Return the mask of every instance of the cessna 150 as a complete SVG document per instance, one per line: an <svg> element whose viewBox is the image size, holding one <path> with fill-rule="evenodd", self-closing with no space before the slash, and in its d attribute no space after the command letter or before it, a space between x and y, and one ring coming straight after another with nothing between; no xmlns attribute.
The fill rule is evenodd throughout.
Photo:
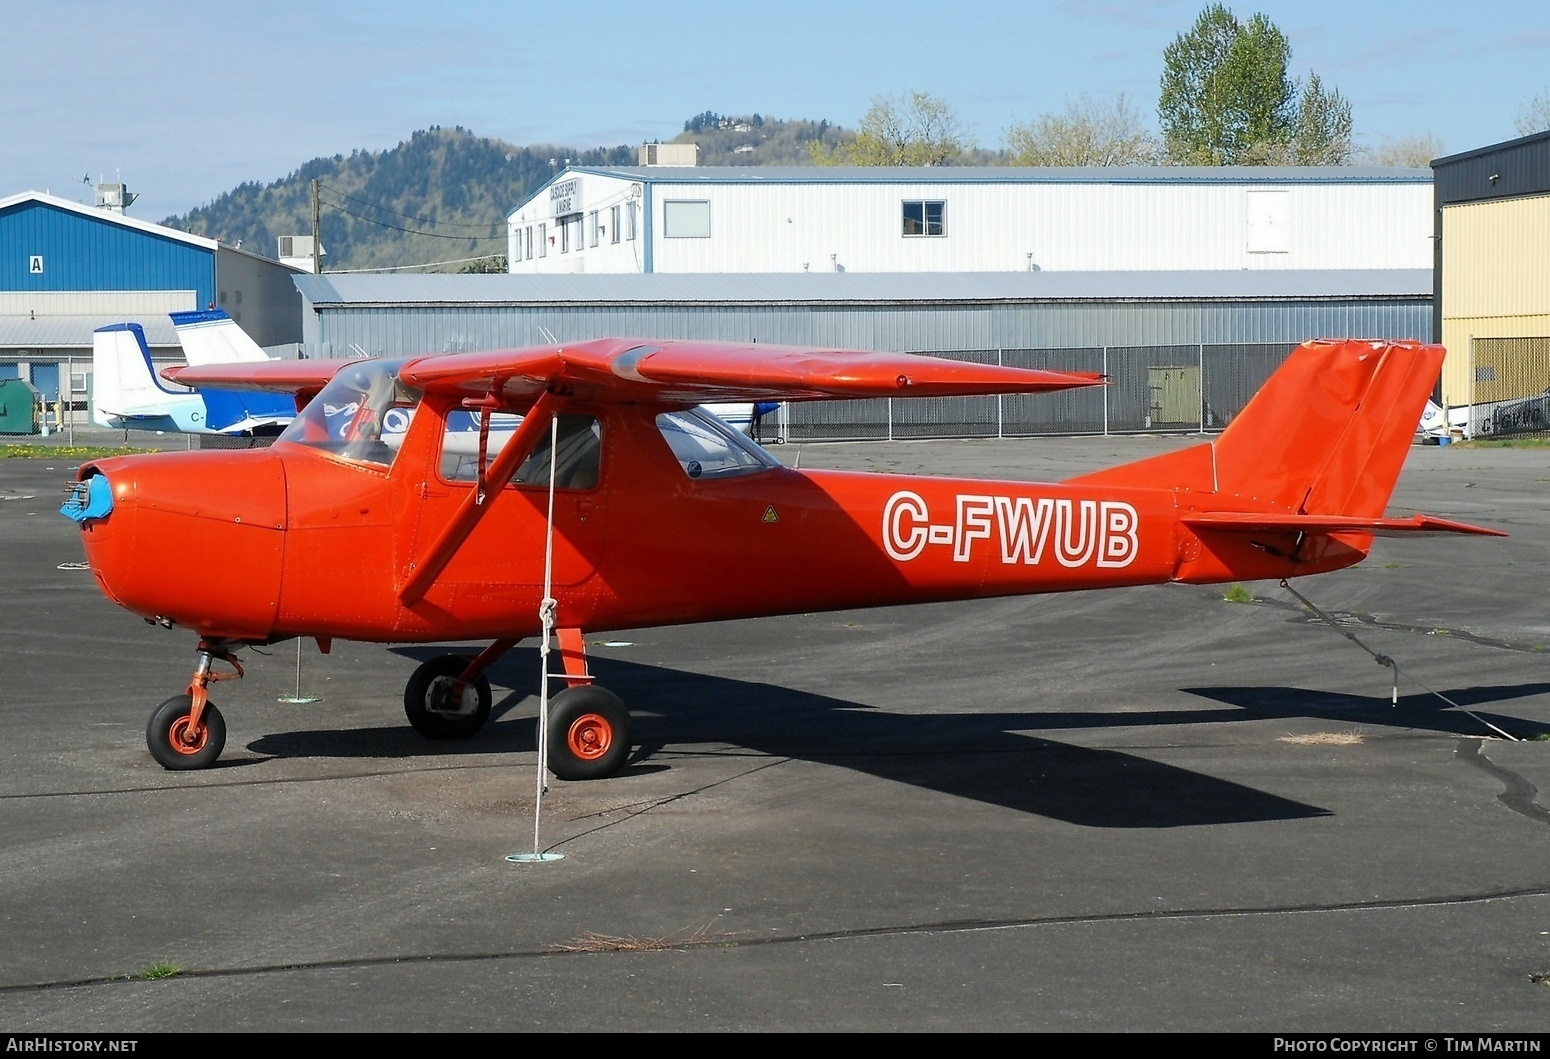
<svg viewBox="0 0 1550 1059"><path fill-rule="evenodd" d="M584 633L795 612L1175 582L1206 583L1295 577L1346 568L1364 558L1376 534L1500 533L1428 516L1386 517L1384 511L1441 365L1443 348L1411 342L1323 341L1300 345L1221 435L1189 448L1050 485L790 469L697 406L707 402L1024 393L1102 384L1102 376L988 366L912 355L717 343L607 339L519 350L384 360L312 360L174 368L163 373L178 383L294 394L301 412L270 449L119 456L82 464L63 512L79 522L88 562L106 596L146 620L198 634L198 662L188 687L156 708L146 730L151 755L167 769L203 769L219 758L227 730L208 693L211 682L242 674L236 650L298 638L396 643L489 642L477 655L441 655L419 666L404 690L408 721L429 738L467 738L487 721L492 704L485 668L524 637L558 643L567 686L550 699L547 748L550 771L567 780L611 776L631 754L629 711L615 695L590 681ZM522 417L508 433L489 431L495 417ZM474 437L448 419L476 413ZM403 432L383 432L394 415L407 419ZM343 425L327 411L354 408Z"/></svg>

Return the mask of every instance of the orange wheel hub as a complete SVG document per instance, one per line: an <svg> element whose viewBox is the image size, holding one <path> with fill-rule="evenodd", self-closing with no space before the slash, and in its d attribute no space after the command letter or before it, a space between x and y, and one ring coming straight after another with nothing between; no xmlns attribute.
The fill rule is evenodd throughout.
<svg viewBox="0 0 1550 1059"><path fill-rule="evenodd" d="M200 752L206 745L208 738L208 727L203 725L196 729L191 728L188 717L183 717L175 720L169 731L169 744L178 753L191 756Z"/></svg>
<svg viewBox="0 0 1550 1059"><path fill-rule="evenodd" d="M606 718L596 713L588 713L579 717L569 726L566 736L568 749L577 757L586 760L596 760L607 753L613 741L613 727Z"/></svg>

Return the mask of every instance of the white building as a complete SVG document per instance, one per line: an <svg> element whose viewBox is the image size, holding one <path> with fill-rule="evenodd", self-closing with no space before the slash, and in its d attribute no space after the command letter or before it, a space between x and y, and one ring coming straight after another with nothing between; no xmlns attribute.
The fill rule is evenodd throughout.
<svg viewBox="0 0 1550 1059"><path fill-rule="evenodd" d="M507 217L510 273L682 273L1132 271L1415 269L1433 267L1433 191L1431 170L1354 167L829 168L644 166L564 169Z"/></svg>

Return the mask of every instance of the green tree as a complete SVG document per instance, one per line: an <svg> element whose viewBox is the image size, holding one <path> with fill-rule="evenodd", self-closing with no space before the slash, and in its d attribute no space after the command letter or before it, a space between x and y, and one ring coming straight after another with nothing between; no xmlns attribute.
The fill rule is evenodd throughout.
<svg viewBox="0 0 1550 1059"><path fill-rule="evenodd" d="M1176 164L1205 165L1271 164L1344 164L1352 155L1350 104L1335 89L1326 89L1315 74L1303 85L1287 75L1291 49L1285 34L1261 13L1241 23L1226 6L1216 3L1203 10L1190 31L1180 35L1166 48L1158 111L1167 160Z"/></svg>
<svg viewBox="0 0 1550 1059"><path fill-rule="evenodd" d="M860 121L854 139L830 147L818 140L810 141L809 150L814 162L821 165L920 166L951 164L966 151L967 133L947 103L925 93L913 92L906 98L878 97Z"/></svg>
<svg viewBox="0 0 1550 1059"><path fill-rule="evenodd" d="M1096 100L1084 93L1074 100L1067 99L1064 114L1046 114L1030 122L1012 125L1007 131L1002 159L1006 164L1022 166L1112 166L1156 164L1160 159L1160 146L1155 136L1146 127L1123 93L1106 100Z"/></svg>

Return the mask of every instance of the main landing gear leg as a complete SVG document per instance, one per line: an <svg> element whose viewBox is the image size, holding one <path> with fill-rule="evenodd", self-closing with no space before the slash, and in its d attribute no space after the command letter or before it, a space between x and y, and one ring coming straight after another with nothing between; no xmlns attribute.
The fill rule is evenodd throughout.
<svg viewBox="0 0 1550 1059"><path fill-rule="evenodd" d="M550 699L547 755L550 772L563 780L584 780L605 778L616 774L627 761L631 748L631 725L629 711L615 694L593 683L586 663L584 638L580 629L558 627L557 633L568 686Z"/></svg>
<svg viewBox="0 0 1550 1059"><path fill-rule="evenodd" d="M508 651L517 640L496 640L474 659L461 655L443 655L430 659L417 668L406 685L404 699L406 716L413 727L429 739L458 739L471 737L485 724L490 714L492 699L490 685L483 672Z"/></svg>
<svg viewBox="0 0 1550 1059"><path fill-rule="evenodd" d="M233 655L231 646L221 642L201 639L198 646L199 660L186 693L169 698L160 704L150 717L147 727L147 746L153 758L167 770L192 770L208 768L218 759L224 747L227 730L222 715L208 697L208 684L218 681L243 677L244 671ZM228 663L234 671L222 672L213 668L216 660Z"/></svg>

